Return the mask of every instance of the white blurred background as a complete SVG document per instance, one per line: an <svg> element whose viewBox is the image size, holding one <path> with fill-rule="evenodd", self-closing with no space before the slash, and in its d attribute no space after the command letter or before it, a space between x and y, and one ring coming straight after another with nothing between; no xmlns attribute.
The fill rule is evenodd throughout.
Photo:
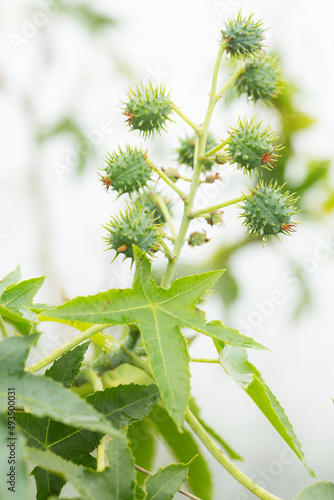
<svg viewBox="0 0 334 500"><path fill-rule="evenodd" d="M242 10L245 15L253 13L267 26L266 43L282 58L286 80L292 80L300 90L296 98L297 108L316 119L314 125L293 138L294 155L287 173L292 182L303 179L307 158L332 159L334 155L333 88L334 6L328 1L294 0L228 0L224 1L172 0L161 2L151 0L97 1L88 7L116 21L102 27L76 9L78 4L67 0L57 2L17 0L0 4L1 42L0 64L1 148L0 190L0 278L21 263L24 279L46 274L47 278L37 300L58 303L64 298L95 293L113 287L130 286L132 274L128 263L118 260L111 265L112 252L104 252L103 224L125 204L125 196L118 199L101 188L97 169L102 167L106 150L112 151L119 143L141 143L136 132L129 133L119 107L128 87L149 79L172 90L173 100L196 122L203 120L222 21ZM231 261L240 289L239 298L228 309L215 295L207 306L208 317L217 317L268 346L273 353L251 353L250 357L284 407L302 444L308 460L320 479L334 481L334 412L333 321L334 241L333 214L319 210L326 192L318 186L307 194L307 220L300 214L297 234L262 249L260 242L241 249ZM284 499L291 499L302 486L313 482L299 461L286 451L284 443L248 397L218 367L201 365L193 368L192 388L205 417L247 460L241 466L245 472ZM227 209L224 216L225 226L208 232L213 241L198 250L184 248L183 259L198 267L224 243L237 243L244 233L236 209ZM148 152L159 165L173 166L178 137L192 132L176 117L168 127L169 134L147 141ZM197 205L204 206L239 194L250 181L230 168L218 188L206 186ZM208 456L213 472L217 500L245 500L253 498ZM242 100L225 108L221 104L213 120L213 131L223 139L230 124L234 126L238 115L252 117L255 108ZM292 271L297 265L309 298L298 319L292 319L302 293ZM192 355L216 356L209 340L200 338L192 346ZM275 128L278 119L273 111L260 108L255 112ZM283 297L281 304L273 304L272 293L278 289ZM326 181L329 192L334 190L332 169ZM162 451L161 460L167 464L169 459ZM222 69L221 79L227 78Z"/></svg>

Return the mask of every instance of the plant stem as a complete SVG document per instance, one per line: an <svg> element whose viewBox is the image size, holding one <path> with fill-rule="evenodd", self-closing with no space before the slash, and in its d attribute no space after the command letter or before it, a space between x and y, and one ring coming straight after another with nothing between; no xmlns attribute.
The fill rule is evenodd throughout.
<svg viewBox="0 0 334 500"><path fill-rule="evenodd" d="M161 195L157 194L156 194L152 192L151 195L152 199L156 201L159 206L164 217L169 227L174 238L176 238L177 234L173 223L171 215L164 200Z"/></svg>
<svg viewBox="0 0 334 500"><path fill-rule="evenodd" d="M99 472L105 469L105 437L103 437L100 442L97 448L96 459L97 457L97 471ZM92 369L88 369L86 373L86 376L88 380L92 383L94 392L99 391L103 391L103 384L101 380L96 373Z"/></svg>
<svg viewBox="0 0 334 500"><path fill-rule="evenodd" d="M193 128L199 136L202 130L201 127L198 126L192 121L177 107L173 104L173 110L189 125Z"/></svg>
<svg viewBox="0 0 334 500"><path fill-rule="evenodd" d="M9 336L5 325L2 317L0 313L0 330L2 334L3 338L5 338Z"/></svg>
<svg viewBox="0 0 334 500"><path fill-rule="evenodd" d="M270 493L254 482L229 460L225 454L219 449L190 410L188 410L185 417L186 421L193 431L212 455L233 477L255 495L263 500L283 500L278 497Z"/></svg>
<svg viewBox="0 0 334 500"><path fill-rule="evenodd" d="M101 332L101 331L110 326L109 324L102 324L100 325L95 325L89 328L72 339L59 348L52 352L52 353L36 363L27 368L26 367L26 371L34 373L45 367L67 352L84 341L88 339L97 333Z"/></svg>
<svg viewBox="0 0 334 500"><path fill-rule="evenodd" d="M192 212L190 215L191 218L195 218L201 216L201 215L213 212L225 207L238 203L246 199L246 198L250 198L254 195L252 194L248 194L250 195L243 195L230 200L228 200L225 202L208 207Z"/></svg>
<svg viewBox="0 0 334 500"><path fill-rule="evenodd" d="M193 500L201 500L200 498L184 490L181 489L177 491L179 492L179 493ZM147 476L149 476L153 475L151 472L135 464L135 469L144 474Z"/></svg>
<svg viewBox="0 0 334 500"><path fill-rule="evenodd" d="M205 152L209 128L213 111L217 102L216 95L217 83L220 65L227 44L224 41L220 46L216 60L212 81L209 103L201 134L195 143L194 160L194 172L191 186L188 198L185 202L184 211L179 233L175 242L174 249L174 253L177 261L181 251L191 219L189 215L191 212L197 190L200 183L200 176L202 169L202 161L197 158L201 157ZM168 288L172 280L176 267L176 262L169 261L166 270L162 283L163 287Z"/></svg>
<svg viewBox="0 0 334 500"><path fill-rule="evenodd" d="M237 480L250 491L263 500L283 500L269 493L243 473L237 466L235 466L217 446L213 441L199 422L190 410L187 410L185 418L186 421L193 431L216 460ZM124 349L129 356L131 364L141 369L154 380L153 375L148 363L132 352ZM159 404L164 404L161 400Z"/></svg>
<svg viewBox="0 0 334 500"><path fill-rule="evenodd" d="M228 142L229 141L223 141L215 147L208 151L206 151L204 155L202 155L200 159L205 159L209 158L209 157L214 155L224 147Z"/></svg>
<svg viewBox="0 0 334 500"><path fill-rule="evenodd" d="M178 188L172 180L158 167L150 160L147 157L146 161L149 167L157 173L174 191L179 195L181 199L185 201L187 200L187 196L186 194L182 192L182 190Z"/></svg>
<svg viewBox="0 0 334 500"><path fill-rule="evenodd" d="M216 96L216 101L219 101L223 95L235 82L239 76L245 72L247 68L247 64L245 63L240 63L237 68L235 72L232 75L225 83L217 93Z"/></svg>
<svg viewBox="0 0 334 500"><path fill-rule="evenodd" d="M197 358L192 358L191 357L190 362L205 363L215 363L220 364L220 360L219 359L215 359Z"/></svg>
<svg viewBox="0 0 334 500"><path fill-rule="evenodd" d="M162 237L159 237L158 240L164 251L166 256L169 260L173 262L176 260L175 257L169 247L167 246Z"/></svg>

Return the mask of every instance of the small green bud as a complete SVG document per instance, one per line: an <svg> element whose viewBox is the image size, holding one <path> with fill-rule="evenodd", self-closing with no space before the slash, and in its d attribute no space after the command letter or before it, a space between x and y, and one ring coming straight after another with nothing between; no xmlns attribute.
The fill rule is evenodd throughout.
<svg viewBox="0 0 334 500"><path fill-rule="evenodd" d="M217 173L209 175L206 176L205 182L211 184L212 184L217 180L221 180L221 178L218 172Z"/></svg>
<svg viewBox="0 0 334 500"><path fill-rule="evenodd" d="M150 180L152 172L146 161L146 154L139 148L133 148L126 144L125 150L119 148L119 152L111 154L108 153L105 160L107 164L105 168L105 175L100 177L107 190L111 187L120 194L138 192L138 190L146 185L148 180Z"/></svg>
<svg viewBox="0 0 334 500"><path fill-rule="evenodd" d="M275 152L275 148L272 145L276 138L269 127L262 129L261 122L256 123L254 116L250 121L246 119L242 121L239 119L237 127L230 132L230 138L226 146L226 152L230 159L231 163L235 163L238 168L251 175L254 171L258 175L262 166L269 170L275 167L274 163L278 156Z"/></svg>
<svg viewBox="0 0 334 500"><path fill-rule="evenodd" d="M176 182L180 177L178 170L170 167L168 168L161 167L161 170L165 173L168 178L174 182Z"/></svg>
<svg viewBox="0 0 334 500"><path fill-rule="evenodd" d="M248 18L243 18L240 12L236 19L231 19L225 24L225 28L222 32L223 37L227 45L226 51L232 55L230 56L247 56L258 53L261 50L264 31L261 27L262 23L253 21L253 15Z"/></svg>
<svg viewBox="0 0 334 500"><path fill-rule="evenodd" d="M196 246L200 246L210 241L206 236L206 232L204 231L202 232L194 232L190 234L188 241L189 246L193 246L192 247Z"/></svg>
<svg viewBox="0 0 334 500"><path fill-rule="evenodd" d="M137 204L132 207L128 207L126 211L112 218L110 222L105 228L110 233L104 239L109 248L116 251L115 259L119 254L123 254L125 258L131 258L133 261L133 249L132 245L135 245L145 252L151 255L157 248L157 231L161 225L155 224L154 213L147 213L141 205Z"/></svg>
<svg viewBox="0 0 334 500"><path fill-rule="evenodd" d="M222 225L223 223L223 211L214 211L209 214L206 214L204 217L207 223L212 226L217 225Z"/></svg>
<svg viewBox="0 0 334 500"><path fill-rule="evenodd" d="M278 96L281 90L283 79L280 65L277 59L267 56L263 56L254 60L248 64L245 73L241 74L236 81L236 87L239 94L245 93L249 99L252 99L255 103L257 100L270 101Z"/></svg>
<svg viewBox="0 0 334 500"><path fill-rule="evenodd" d="M241 206L244 212L239 216L244 217L243 223L251 235L262 236L263 240L263 246L265 246L268 237L277 237L279 240L279 233L288 234L295 231L296 224L291 222L291 218L297 211L293 204L297 201L287 192L281 193L283 186L279 187L277 182L265 185L261 181L254 191L252 188L252 197L246 199Z"/></svg>
<svg viewBox="0 0 334 500"><path fill-rule="evenodd" d="M186 165L192 168L194 167L194 158L195 144L197 137L199 136L195 135L191 137L186 137L186 139L180 139L180 147L176 151L178 156L177 160L180 165ZM216 141L210 132L207 139L206 151L213 149L216 145ZM204 159L203 166L206 171L211 170L211 169L215 163L215 161L211 159Z"/></svg>
<svg viewBox="0 0 334 500"><path fill-rule="evenodd" d="M134 90L129 89L128 96L129 100L126 104L123 114L127 116L127 122L132 130L139 130L145 138L153 136L155 132L161 133L161 130L165 130L165 124L168 119L170 119L169 116L173 109L169 94L166 95L164 86L158 86L154 87L150 81L146 87L142 84Z"/></svg>

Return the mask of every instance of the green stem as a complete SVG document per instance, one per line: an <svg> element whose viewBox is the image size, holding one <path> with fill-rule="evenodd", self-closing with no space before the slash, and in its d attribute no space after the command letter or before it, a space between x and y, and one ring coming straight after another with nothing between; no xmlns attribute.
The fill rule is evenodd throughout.
<svg viewBox="0 0 334 500"><path fill-rule="evenodd" d="M250 491L263 500L283 500L271 494L258 485L242 472L239 468L234 465L212 440L206 431L198 421L191 411L187 410L185 418L186 421L193 431L216 460L237 480ZM143 370L144 372L154 380L151 370L147 362L132 352L126 350L132 364Z"/></svg>
<svg viewBox="0 0 334 500"><path fill-rule="evenodd" d="M215 147L210 150L205 152L205 154L199 159L205 159L209 158L209 157L214 155L224 147L228 142L229 141L223 141Z"/></svg>
<svg viewBox="0 0 334 500"><path fill-rule="evenodd" d="M191 186L188 198L185 202L184 210L179 233L174 246L174 253L176 258L176 262L169 261L166 270L162 283L163 287L168 288L172 280L176 268L176 264L186 237L186 235L191 219L190 215L194 201L200 182L200 175L202 171L202 161L197 158L203 156L205 152L210 123L213 111L217 102L216 97L217 82L219 73L219 70L223 54L226 49L226 44L224 41L220 46L217 57L213 74L210 96L209 103L201 134L195 143L194 160L194 172Z"/></svg>
<svg viewBox="0 0 334 500"><path fill-rule="evenodd" d="M199 358L192 358L191 357L190 362L205 363L215 363L220 364L220 360L219 359L215 359Z"/></svg>
<svg viewBox="0 0 334 500"><path fill-rule="evenodd" d="M270 493L254 482L237 467L227 457L216 445L190 410L188 410L185 419L186 421L193 431L204 445L217 461L239 482L255 495L263 500L283 500L278 497Z"/></svg>
<svg viewBox="0 0 334 500"><path fill-rule="evenodd" d="M198 135L200 135L202 130L201 127L198 126L191 120L177 107L173 104L173 110L189 125L193 128Z"/></svg>
<svg viewBox="0 0 334 500"><path fill-rule="evenodd" d="M105 469L105 437L103 437L100 442L97 448L97 452L96 456L97 460L97 471L99 472ZM86 376L88 380L92 383L94 392L99 391L103 391L103 384L101 380L96 373L92 369L88 369L86 373Z"/></svg>
<svg viewBox="0 0 334 500"><path fill-rule="evenodd" d="M169 260L174 262L176 260L175 257L170 249L164 241L162 237L159 237L158 240L164 251L166 256Z"/></svg>
<svg viewBox="0 0 334 500"><path fill-rule="evenodd" d="M176 238L177 234L173 223L171 215L165 202L161 195L157 194L156 194L152 192L151 195L152 199L156 201L159 206L164 217L169 227L174 238Z"/></svg>
<svg viewBox="0 0 334 500"><path fill-rule="evenodd" d="M191 218L195 218L201 216L201 215L213 212L225 207L241 202L244 200L253 196L254 195L250 194L248 195L243 195L230 200L228 200L225 202L208 207L195 211L193 211L190 215Z"/></svg>
<svg viewBox="0 0 334 500"><path fill-rule="evenodd" d="M225 92L234 84L238 77L244 73L246 73L245 72L247 68L247 64L245 63L240 63L237 68L236 70L231 76L225 83L217 93L216 96L216 101L219 101Z"/></svg>
<svg viewBox="0 0 334 500"><path fill-rule="evenodd" d="M100 325L94 325L78 335L68 342L61 347L52 352L52 353L36 363L27 368L26 371L34 373L40 370L45 367L70 350L74 347L110 326L109 324L102 324Z"/></svg>
<svg viewBox="0 0 334 500"><path fill-rule="evenodd" d="M2 317L0 313L0 330L2 334L3 338L5 338L9 336L4 322Z"/></svg>
<svg viewBox="0 0 334 500"><path fill-rule="evenodd" d="M150 160L147 157L146 161L149 167L153 170L179 195L181 199L185 201L187 200L187 196L186 194L182 192L182 190L178 188L172 180L159 168Z"/></svg>

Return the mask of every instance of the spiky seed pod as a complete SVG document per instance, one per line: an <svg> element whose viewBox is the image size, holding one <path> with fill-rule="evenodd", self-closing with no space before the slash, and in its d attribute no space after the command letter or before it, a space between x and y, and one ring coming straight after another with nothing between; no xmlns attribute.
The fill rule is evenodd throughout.
<svg viewBox="0 0 334 500"><path fill-rule="evenodd" d="M169 117L173 109L169 94L167 94L163 86L158 86L154 87L150 81L147 86L141 85L134 90L129 89L128 95L128 101L125 106L123 115L127 116L127 122L132 130L139 130L142 135L146 138L154 135L155 132L161 133L162 130L165 130L165 124Z"/></svg>
<svg viewBox="0 0 334 500"><path fill-rule="evenodd" d="M225 151L230 158L231 163L235 163L238 168L251 175L254 172L259 175L261 167L271 170L275 166L274 162L277 160L278 156L275 152L279 147L273 148L273 142L277 139L269 127L265 128L261 128L261 122L256 122L255 116L249 121L246 119L238 121L238 126L230 131L230 138L227 143Z"/></svg>
<svg viewBox="0 0 334 500"><path fill-rule="evenodd" d="M247 18L241 16L240 12L236 19L230 19L225 24L225 28L222 32L223 37L227 45L226 51L232 55L230 56L247 56L256 54L261 50L264 31L262 28L262 22L253 22L253 15Z"/></svg>
<svg viewBox="0 0 334 500"><path fill-rule="evenodd" d="M255 103L258 99L267 102L275 98L281 91L283 81L281 68L277 59L267 56L263 56L248 63L246 71L236 79L236 87L239 94L245 93L249 99L252 99Z"/></svg>
<svg viewBox="0 0 334 500"><path fill-rule="evenodd" d="M138 190L146 185L148 180L150 180L152 172L146 161L146 153L137 147L133 148L127 145L123 151L120 147L119 151L112 154L108 153L105 159L107 165L105 168L105 175L100 177L107 190L111 187L120 194L138 192Z"/></svg>
<svg viewBox="0 0 334 500"><path fill-rule="evenodd" d="M206 236L206 232L204 231L202 232L194 232L190 234L188 241L189 246L193 246L192 247L196 246L200 246L210 241Z"/></svg>
<svg viewBox="0 0 334 500"><path fill-rule="evenodd" d="M148 213L140 204L136 204L132 207L128 207L126 211L112 218L108 225L105 226L109 233L104 239L109 248L116 251L115 259L119 254L123 254L125 258L131 258L133 261L133 249L132 245L136 245L142 250L150 254L156 250L157 244L157 230L161 227L155 221L153 213Z"/></svg>
<svg viewBox="0 0 334 500"><path fill-rule="evenodd" d="M260 182L254 190L252 188L252 197L246 199L240 206L244 212L239 216L244 218L243 225L245 225L248 232L252 235L262 236L264 247L269 236L279 238L280 233L287 235L295 231L296 224L291 222L291 218L297 211L293 205L296 201L289 192L282 193L283 186L279 187L277 182L266 185Z"/></svg>
<svg viewBox="0 0 334 500"><path fill-rule="evenodd" d="M154 213L153 214L156 224L165 224L166 221L159 205L155 199L155 194L159 194L163 200L168 210L171 212L172 208L173 208L173 204L170 200L166 198L160 193L149 192L145 191L145 193L135 202L142 204L145 211L150 214Z"/></svg>
<svg viewBox="0 0 334 500"><path fill-rule="evenodd" d="M192 169L194 165L194 158L195 144L197 137L199 136L195 135L191 137L186 137L186 139L180 139L180 147L176 151L178 156L177 160L180 165L185 165L190 166ZM213 149L217 144L212 134L209 132L207 140L206 151ZM215 161L211 159L207 159L203 162L203 166L206 171L212 170L210 169L215 165Z"/></svg>
<svg viewBox="0 0 334 500"><path fill-rule="evenodd" d="M223 211L214 211L209 214L206 214L204 217L207 223L212 226L216 225L220 225L220 227L223 223Z"/></svg>

